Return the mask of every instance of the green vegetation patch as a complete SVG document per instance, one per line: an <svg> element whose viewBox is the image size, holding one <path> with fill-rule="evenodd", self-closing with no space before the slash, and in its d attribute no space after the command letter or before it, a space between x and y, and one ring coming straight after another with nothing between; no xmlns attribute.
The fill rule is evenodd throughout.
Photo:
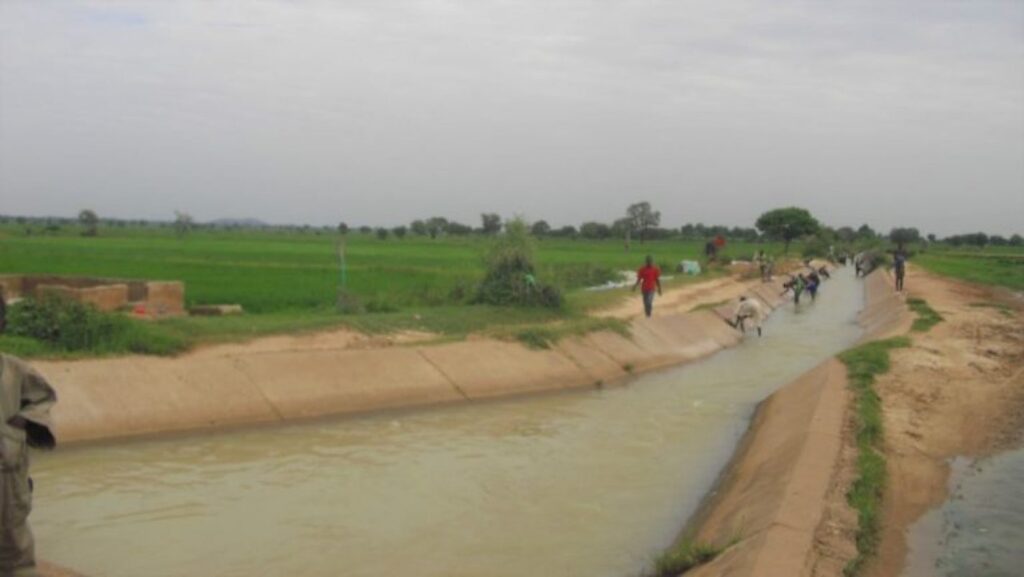
<svg viewBox="0 0 1024 577"><path fill-rule="evenodd" d="M1016 290L1024 290L1024 254L1017 248L997 250L994 246L983 251L950 251L934 250L918 255L912 262L932 272L981 284L1007 287Z"/></svg>
<svg viewBox="0 0 1024 577"><path fill-rule="evenodd" d="M920 298L910 298L906 301L908 306L917 316L912 325L911 330L915 332L927 332L935 325L944 320L940 314L929 306L925 300Z"/></svg>
<svg viewBox="0 0 1024 577"><path fill-rule="evenodd" d="M511 337L534 349L549 349L561 339L572 336L582 336L592 332L607 330L628 337L630 335L628 322L616 318L594 317L579 317L570 320L547 324L530 326L498 329L491 332L492 336L507 339Z"/></svg>
<svg viewBox="0 0 1024 577"><path fill-rule="evenodd" d="M1010 318L1014 318L1016 314L1013 308L1003 303L993 302L975 302L968 305L974 308L989 308L997 310L1005 317Z"/></svg>
<svg viewBox="0 0 1024 577"><path fill-rule="evenodd" d="M7 331L10 337L5 337L2 345L6 351L10 345L12 352L27 353L36 355L50 353L62 354L73 353L85 353L95 355L130 353L161 355L171 355L184 351L188 345L186 340L158 326L115 314L104 313L89 305L52 296L40 299L26 299L9 308Z"/></svg>
<svg viewBox="0 0 1024 577"><path fill-rule="evenodd" d="M653 577L675 577L695 567L709 562L719 555L727 547L721 547L706 543L685 540L662 553L654 562Z"/></svg>
<svg viewBox="0 0 1024 577"><path fill-rule="evenodd" d="M856 440L858 451L857 464L857 478L847 494L848 503L858 512L858 528L856 540L857 555L844 569L844 575L848 577L859 575L866 561L876 552L879 540L881 505L886 479L886 461L880 449L884 437L881 400L874 388L875 376L888 372L890 365L890 351L910 346L910 340L905 336L867 343L842 353L838 357L847 367L849 384L854 391L857 427Z"/></svg>

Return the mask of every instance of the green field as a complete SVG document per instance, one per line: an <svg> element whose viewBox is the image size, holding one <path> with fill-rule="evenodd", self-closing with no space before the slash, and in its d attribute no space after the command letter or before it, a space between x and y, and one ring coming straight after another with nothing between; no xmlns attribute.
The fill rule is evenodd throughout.
<svg viewBox="0 0 1024 577"><path fill-rule="evenodd" d="M113 229L94 239L75 236L24 236L0 232L0 273L42 273L185 281L187 304L239 303L251 313L333 309L340 279L335 235L262 232L195 232L182 239L164 230L140 229ZM483 258L488 246L488 240L477 236L433 239L424 237L380 240L370 235L349 234L346 241L347 289L369 302L378 302L383 310L461 303L483 273ZM636 269L649 251L663 267L671 269L682 258L698 259L701 249L700 242L652 241L626 252L621 241L598 241L547 239L537 242L538 277L570 290L602 282L610 271ZM727 253L750 257L757 247L751 243L727 247Z"/></svg>
<svg viewBox="0 0 1024 577"><path fill-rule="evenodd" d="M675 241L636 242L628 253L620 241L545 239L536 241L536 260L539 280L565 289L567 306L561 311L469 305L475 285L484 274L484 258L492 240L478 236L438 238L416 237L379 239L372 235L350 233L345 241L347 290L367 305L368 313L344 316L335 310L341 279L336 235L324 232L242 231L196 231L181 239L167 229L127 228L105 229L99 237L85 238L73 233L28 236L14 227L0 230L0 274L30 273L185 281L187 305L239 303L248 313L239 317L212 318L192 317L149 323L145 329L187 347L197 343L231 340L271 333L322 329L343 324L368 333L415 329L437 333L444 338L459 338L471 332L487 331L497 336L517 338L536 345L562 334L610 327L586 316L587 311L625 297L626 290L594 292L581 289L603 282L618 270L634 270L650 252L669 275L679 260L700 258L703 243ZM55 352L21 339L1 337L0 349L30 356ZM724 255L749 258L760 245L741 243L728 246ZM678 278L669 284L696 280Z"/></svg>
<svg viewBox="0 0 1024 577"><path fill-rule="evenodd" d="M988 247L974 250L960 248L954 249L933 249L915 256L912 262L932 272L977 283L1006 287L1015 290L1024 290L1024 249L1004 247Z"/></svg>

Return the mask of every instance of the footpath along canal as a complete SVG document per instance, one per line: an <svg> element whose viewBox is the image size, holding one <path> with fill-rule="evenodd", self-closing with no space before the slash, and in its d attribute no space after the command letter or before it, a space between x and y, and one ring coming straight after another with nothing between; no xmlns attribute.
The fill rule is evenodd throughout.
<svg viewBox="0 0 1024 577"><path fill-rule="evenodd" d="M35 457L35 528L40 556L95 577L275 576L312 577L403 575L438 576L629 576L639 574L677 536L731 457L758 403L775 390L856 341L861 333L855 317L863 302L862 284L845 268L824 285L817 302L782 306L767 323L763 339L750 332L743 343L697 363L640 376L623 386L360 417L77 447Z"/></svg>

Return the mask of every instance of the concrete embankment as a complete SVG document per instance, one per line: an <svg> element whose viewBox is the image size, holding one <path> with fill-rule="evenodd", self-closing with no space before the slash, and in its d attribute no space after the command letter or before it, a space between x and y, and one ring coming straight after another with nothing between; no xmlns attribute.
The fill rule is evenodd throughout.
<svg viewBox="0 0 1024 577"><path fill-rule="evenodd" d="M723 545L737 541L715 560L687 574L697 576L789 576L840 575L844 561L854 554L853 543L846 535L846 549L822 554L822 534L842 532L831 508L846 508L844 498L849 480L843 461L850 459L850 435L844 435L844 427L850 427L851 394L848 390L845 367L837 359L829 359L767 398L758 408L743 442L723 476L718 488L694 521L696 540ZM901 297L892 291L889 275L878 270L865 280L865 305L858 319L865 331L862 341L905 332L912 321ZM838 515L857 521L851 510Z"/></svg>
<svg viewBox="0 0 1024 577"><path fill-rule="evenodd" d="M245 346L215 353L200 351L177 358L130 357L73 361L44 361L33 363L56 387L60 400L54 412L58 437L63 442L84 441L375 411L587 387L619 381L632 374L692 361L737 343L743 337L721 320L732 312L733 303L706 310L662 315L632 321L630 338L609 331L565 339L549 350L531 350L518 343L481 339L438 345L356 349L247 350ZM781 282L767 283L734 280L727 293L747 292L771 310L783 302Z"/></svg>

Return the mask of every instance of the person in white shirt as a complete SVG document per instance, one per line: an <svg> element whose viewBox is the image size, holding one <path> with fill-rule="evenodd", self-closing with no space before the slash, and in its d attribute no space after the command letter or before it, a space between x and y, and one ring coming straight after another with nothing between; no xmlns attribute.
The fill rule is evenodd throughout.
<svg viewBox="0 0 1024 577"><path fill-rule="evenodd" d="M764 311L760 303L755 299L749 299L745 296L741 296L734 314L734 320L728 323L733 327L738 329L742 332L746 332L746 321L752 321L757 331L759 337L762 336L762 322L765 316Z"/></svg>

